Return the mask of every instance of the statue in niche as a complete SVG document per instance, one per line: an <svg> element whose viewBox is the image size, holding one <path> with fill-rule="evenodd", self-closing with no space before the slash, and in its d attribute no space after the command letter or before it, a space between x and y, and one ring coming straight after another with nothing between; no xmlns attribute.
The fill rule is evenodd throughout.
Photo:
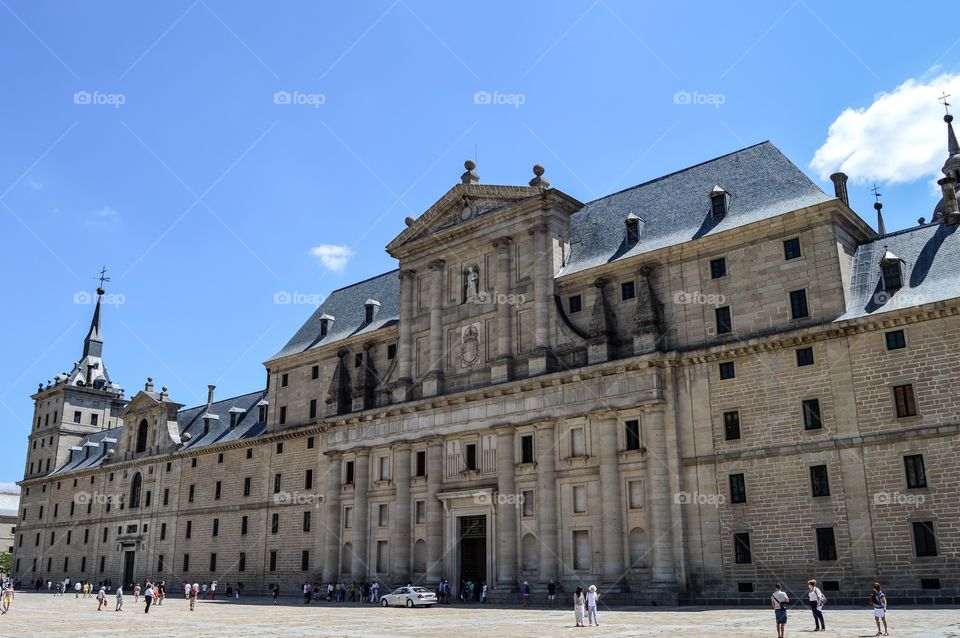
<svg viewBox="0 0 960 638"><path fill-rule="evenodd" d="M465 280L464 287L465 289L464 302L477 302L479 299L479 282L480 278L478 266L472 265L467 268L464 276Z"/></svg>

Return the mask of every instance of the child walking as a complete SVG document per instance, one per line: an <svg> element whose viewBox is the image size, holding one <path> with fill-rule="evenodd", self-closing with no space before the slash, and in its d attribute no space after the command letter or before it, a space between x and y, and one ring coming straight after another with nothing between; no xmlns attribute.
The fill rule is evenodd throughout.
<svg viewBox="0 0 960 638"><path fill-rule="evenodd" d="M889 636L886 617L887 607L887 598L879 583L874 583L873 588L874 590L870 597L870 602L873 606L875 623L877 627L877 632L875 636ZM881 623L882 621L883 630L881 635Z"/></svg>

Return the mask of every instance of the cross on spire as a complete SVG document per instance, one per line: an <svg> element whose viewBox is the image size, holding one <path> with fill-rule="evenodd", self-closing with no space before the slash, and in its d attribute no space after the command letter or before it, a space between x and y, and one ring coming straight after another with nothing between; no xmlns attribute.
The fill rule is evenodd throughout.
<svg viewBox="0 0 960 638"><path fill-rule="evenodd" d="M875 197L876 203L879 203L882 196L883 195L879 192L879 188L875 183L872 189L871 189Z"/></svg>
<svg viewBox="0 0 960 638"><path fill-rule="evenodd" d="M98 288L98 295L104 295L103 284L112 280L106 276L107 269L106 266L103 266L97 277L93 277L96 279L99 279L100 284Z"/></svg>
<svg viewBox="0 0 960 638"><path fill-rule="evenodd" d="M949 110L950 104L947 100L947 98L952 96L950 94L946 94L945 90L938 99L943 105L945 109L946 114L949 115Z"/></svg>

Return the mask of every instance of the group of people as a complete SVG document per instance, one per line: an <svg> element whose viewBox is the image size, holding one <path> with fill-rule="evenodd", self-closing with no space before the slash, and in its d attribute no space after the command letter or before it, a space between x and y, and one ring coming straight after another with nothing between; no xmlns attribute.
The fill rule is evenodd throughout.
<svg viewBox="0 0 960 638"><path fill-rule="evenodd" d="M886 616L888 600L879 583L874 583L872 591L868 599L868 603L872 608L877 631L876 636L889 636ZM818 586L816 580L812 579L807 582L808 590L806 594L807 602L813 615L815 623L815 632L826 631L823 609L827 601L826 597ZM788 615L787 606L791 600L781 585L777 583L771 596L771 605L774 609L778 638L784 638Z"/></svg>
<svg viewBox="0 0 960 638"><path fill-rule="evenodd" d="M599 626L597 614L597 604L601 596L595 585L590 585L585 592L582 586L578 586L574 595L574 606L576 626L583 627L585 612L590 626Z"/></svg>
<svg viewBox="0 0 960 638"><path fill-rule="evenodd" d="M349 583L341 581L336 583L328 583L324 586L317 582L303 582L302 589L304 604L309 604L313 601L318 603L322 600L339 603L348 602L375 603L379 602L381 586L376 580L370 583L353 581ZM275 605L279 592L279 586L272 584L271 589Z"/></svg>

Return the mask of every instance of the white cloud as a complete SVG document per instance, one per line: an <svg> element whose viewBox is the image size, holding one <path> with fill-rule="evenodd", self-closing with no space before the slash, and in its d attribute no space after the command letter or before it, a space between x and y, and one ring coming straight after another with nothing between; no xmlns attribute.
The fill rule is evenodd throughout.
<svg viewBox="0 0 960 638"><path fill-rule="evenodd" d="M349 259L354 253L348 246L329 245L323 244L311 249L310 253L319 258L324 266L331 270L339 272L343 271Z"/></svg>
<svg viewBox="0 0 960 638"><path fill-rule="evenodd" d="M116 215L117 213L115 210L108 206L104 206L104 207L94 212L94 214L99 217L111 217Z"/></svg>
<svg viewBox="0 0 960 638"><path fill-rule="evenodd" d="M0 482L0 492L7 493L20 493L20 487L14 482Z"/></svg>
<svg viewBox="0 0 960 638"><path fill-rule="evenodd" d="M809 166L825 181L832 172L841 171L847 173L853 182L862 183L878 182L893 183L909 182L928 177L942 177L940 169L946 158L946 127L942 120L944 112L938 98L944 91L960 104L960 74L945 73L931 78L909 79L891 92L879 93L867 108L846 108L831 125L826 141L816 152Z"/></svg>

